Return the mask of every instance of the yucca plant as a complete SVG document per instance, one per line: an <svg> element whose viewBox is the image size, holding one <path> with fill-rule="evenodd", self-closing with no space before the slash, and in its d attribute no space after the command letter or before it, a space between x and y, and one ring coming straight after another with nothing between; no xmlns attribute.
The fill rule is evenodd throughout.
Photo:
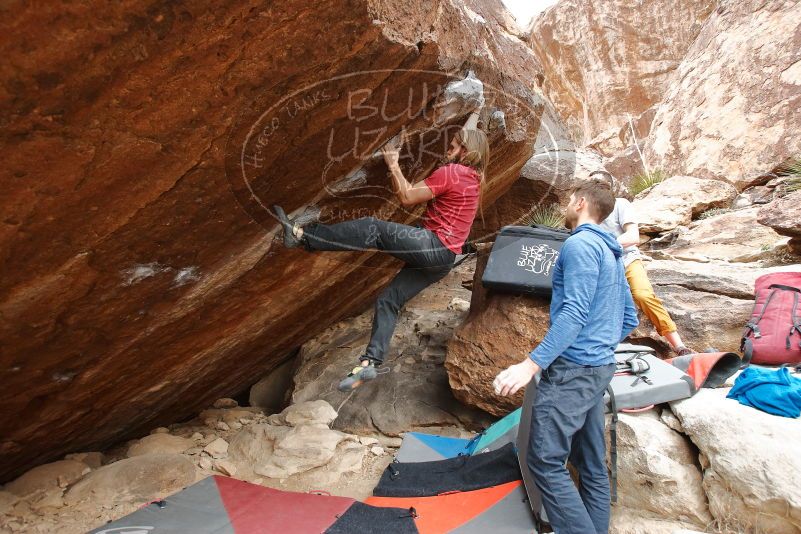
<svg viewBox="0 0 801 534"><path fill-rule="evenodd" d="M788 179L784 183L784 188L787 193L801 190L801 156L798 156L782 166L778 171L779 176L787 177Z"/></svg>
<svg viewBox="0 0 801 534"><path fill-rule="evenodd" d="M732 209L724 208L712 208L705 211L698 216L698 219L705 219L730 212Z"/></svg>
<svg viewBox="0 0 801 534"><path fill-rule="evenodd" d="M661 169L654 169L649 172L645 172L635 175L629 189L631 194L635 196L645 190L665 180L669 176Z"/></svg>
<svg viewBox="0 0 801 534"><path fill-rule="evenodd" d="M557 203L546 205L538 206L521 219L522 224L527 225L537 224L557 229L564 228L565 220L561 208Z"/></svg>

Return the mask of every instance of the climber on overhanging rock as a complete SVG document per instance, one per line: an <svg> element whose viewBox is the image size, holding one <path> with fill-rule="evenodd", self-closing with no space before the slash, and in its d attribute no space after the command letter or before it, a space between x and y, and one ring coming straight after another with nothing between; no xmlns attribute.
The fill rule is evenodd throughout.
<svg viewBox="0 0 801 534"><path fill-rule="evenodd" d="M397 197L405 207L429 202L419 227L368 217L327 225L314 222L304 225L300 218L290 219L279 205L272 207L283 228L284 247L293 248L302 245L309 251L342 251L381 250L405 262L404 266L380 295L375 303L371 338L359 364L338 384L341 391L350 391L379 375L377 369L383 362L393 333L400 308L422 290L446 276L451 269L468 236L480 204L481 191L489 156L487 135L474 127L478 117L474 114L452 140L446 156L449 163L440 167L423 181L413 184L405 178L399 165L399 147L389 142L381 151L389 168Z"/></svg>
<svg viewBox="0 0 801 534"><path fill-rule="evenodd" d="M660 300L656 295L649 280L638 249L640 239L637 220L629 201L624 198L616 198L613 212L601 223L601 227L616 237L618 241L624 248L624 254L623 258L626 276L632 293L633 299L637 306L648 318L657 330L669 343L677 356L684 356L695 352L685 346L677 330L676 325ZM617 184L613 176L608 171L595 171L590 173L590 177L597 176L602 177L609 183L613 193L617 194Z"/></svg>

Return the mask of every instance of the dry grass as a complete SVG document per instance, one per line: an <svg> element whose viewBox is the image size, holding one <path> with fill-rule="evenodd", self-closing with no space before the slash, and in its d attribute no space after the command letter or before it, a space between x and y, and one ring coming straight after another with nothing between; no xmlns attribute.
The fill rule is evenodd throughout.
<svg viewBox="0 0 801 534"><path fill-rule="evenodd" d="M629 188L631 194L635 196L649 188L663 181L668 178L667 174L661 169L655 169L649 172L645 172L635 175L631 185Z"/></svg>

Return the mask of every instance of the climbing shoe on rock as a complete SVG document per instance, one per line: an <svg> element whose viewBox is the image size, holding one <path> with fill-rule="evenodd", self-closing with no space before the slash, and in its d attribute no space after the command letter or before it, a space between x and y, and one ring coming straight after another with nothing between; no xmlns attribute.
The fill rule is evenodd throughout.
<svg viewBox="0 0 801 534"><path fill-rule="evenodd" d="M351 371L339 384L338 389L343 392L349 392L357 388L366 382L375 379L378 375L377 369L371 361L368 365L364 366L360 364Z"/></svg>
<svg viewBox="0 0 801 534"><path fill-rule="evenodd" d="M312 206L308 207L301 215L293 219L289 218L281 206L274 205L273 209L278 220L282 227L283 233L283 243L286 248L294 248L303 243L302 232L303 226L319 220L320 212L319 208Z"/></svg>
<svg viewBox="0 0 801 534"><path fill-rule="evenodd" d="M695 352L687 347L683 346L674 349L675 352L678 357L694 354Z"/></svg>

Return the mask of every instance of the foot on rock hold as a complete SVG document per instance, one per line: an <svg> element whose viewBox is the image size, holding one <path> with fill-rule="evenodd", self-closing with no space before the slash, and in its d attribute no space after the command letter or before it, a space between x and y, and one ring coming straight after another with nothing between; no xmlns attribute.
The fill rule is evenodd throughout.
<svg viewBox="0 0 801 534"><path fill-rule="evenodd" d="M373 362L369 362L366 366L362 365L355 367L339 384L338 389L343 392L349 392L357 388L366 382L374 379L377 377L378 373Z"/></svg>
<svg viewBox="0 0 801 534"><path fill-rule="evenodd" d="M320 212L319 208L312 206L308 207L301 215L293 219L289 218L281 206L274 205L273 209L278 220L282 227L283 233L283 243L286 248L294 248L303 243L303 226L319 220Z"/></svg>

